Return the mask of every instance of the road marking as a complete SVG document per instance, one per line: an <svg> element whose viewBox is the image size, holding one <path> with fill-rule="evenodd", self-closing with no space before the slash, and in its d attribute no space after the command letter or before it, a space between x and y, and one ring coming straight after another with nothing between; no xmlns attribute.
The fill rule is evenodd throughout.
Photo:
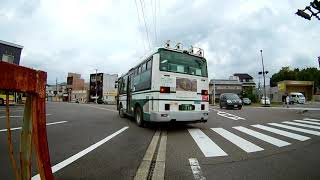
<svg viewBox="0 0 320 180"><path fill-rule="evenodd" d="M88 106L93 108L105 110L113 112L118 112L118 111L106 108L98 107L90 105L88 105Z"/></svg>
<svg viewBox="0 0 320 180"><path fill-rule="evenodd" d="M240 117L229 113L214 109L210 109L217 112L217 115L228 118L234 120L245 120L245 118Z"/></svg>
<svg viewBox="0 0 320 180"><path fill-rule="evenodd" d="M20 118L24 116L22 116L10 116L10 118ZM0 119L6 118L6 116L0 116ZM46 116L51 116L53 114L46 114Z"/></svg>
<svg viewBox="0 0 320 180"><path fill-rule="evenodd" d="M143 159L138 169L134 178L134 180L143 180L147 179L149 172L150 166L155 152L160 135L160 131L158 129L154 135L143 158Z"/></svg>
<svg viewBox="0 0 320 180"><path fill-rule="evenodd" d="M226 153L216 144L206 135L199 129L188 129L189 132L192 137L196 143L203 153L205 157L212 157L223 156L227 156L227 153Z"/></svg>
<svg viewBox="0 0 320 180"><path fill-rule="evenodd" d="M272 137L256 131L240 126L236 126L238 127L233 127L233 128L238 130L242 132L252 136L269 143L274 145L278 147L281 147L286 146L292 144L285 141Z"/></svg>
<svg viewBox="0 0 320 180"><path fill-rule="evenodd" d="M259 151L265 150L264 149L242 138L222 128L210 128L214 131L219 134L223 137L231 142L243 150L248 153Z"/></svg>
<svg viewBox="0 0 320 180"><path fill-rule="evenodd" d="M24 111L24 109L10 109L10 112L17 112ZM5 112L7 110L0 110L1 112Z"/></svg>
<svg viewBox="0 0 320 180"><path fill-rule="evenodd" d="M320 127L319 126L315 126L306 124L298 123L286 121L282 122L282 123L294 125L304 127L316 129L319 129L320 131Z"/></svg>
<svg viewBox="0 0 320 180"><path fill-rule="evenodd" d="M195 158L189 158L189 161L192 172L194 176L194 179L197 180L206 180L206 179L203 175L201 169L201 168L197 159Z"/></svg>
<svg viewBox="0 0 320 180"><path fill-rule="evenodd" d="M66 121L59 121L57 122L48 123L45 125L50 126L48 125L52 125L64 123L68 122ZM17 128L13 128L9 129L12 131L15 130L18 130L22 128L23 127L15 127ZM8 130L6 129L1 129L0 132L5 132Z"/></svg>
<svg viewBox="0 0 320 180"><path fill-rule="evenodd" d="M303 129L304 128L299 128L291 126L284 125L276 123L267 123L274 126L281 127L283 128L292 130L301 132L314 135L320 136L320 132L315 131L311 130Z"/></svg>
<svg viewBox="0 0 320 180"><path fill-rule="evenodd" d="M305 121L301 120L294 120L292 121L298 122L310 124L316 125L320 125L320 123L316 122Z"/></svg>
<svg viewBox="0 0 320 180"><path fill-rule="evenodd" d="M316 121L316 122L320 121L320 120L316 119L306 118L303 119L305 120L312 121Z"/></svg>
<svg viewBox="0 0 320 180"><path fill-rule="evenodd" d="M102 145L114 137L118 135L130 127L127 126L110 135L96 143L83 150L76 154L61 162L57 164L52 167L52 173L54 173L67 166L85 155L90 152ZM32 180L40 180L40 175L38 174L34 176L33 175Z"/></svg>
<svg viewBox="0 0 320 180"><path fill-rule="evenodd" d="M258 125L251 125L251 126L264 130L277 134L290 138L295 139L301 141L309 140L310 138L308 137L293 133L285 131L270 127L262 125L256 124Z"/></svg>
<svg viewBox="0 0 320 180"><path fill-rule="evenodd" d="M164 179L165 171L165 163L166 151L167 137L167 133L166 131L162 131L160 144L159 147L156 162L155 167L153 171L153 174L152 179L155 180L162 180Z"/></svg>

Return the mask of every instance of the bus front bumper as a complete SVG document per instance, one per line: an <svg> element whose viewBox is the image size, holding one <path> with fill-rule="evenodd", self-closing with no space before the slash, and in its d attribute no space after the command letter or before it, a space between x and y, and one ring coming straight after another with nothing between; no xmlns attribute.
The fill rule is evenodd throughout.
<svg viewBox="0 0 320 180"><path fill-rule="evenodd" d="M208 118L209 111L189 111L191 112L186 111L180 112L182 111L164 111L162 112L151 112L150 115L150 120L156 122L207 122Z"/></svg>

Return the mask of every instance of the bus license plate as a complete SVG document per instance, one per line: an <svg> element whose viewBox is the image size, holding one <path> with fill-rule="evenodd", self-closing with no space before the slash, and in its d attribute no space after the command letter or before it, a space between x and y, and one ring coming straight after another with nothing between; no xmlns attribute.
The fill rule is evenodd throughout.
<svg viewBox="0 0 320 180"><path fill-rule="evenodd" d="M238 105L234 105L234 107L238 107Z"/></svg>
<svg viewBox="0 0 320 180"><path fill-rule="evenodd" d="M183 104L179 105L179 110L182 111L190 111L194 110L194 105L190 104Z"/></svg>

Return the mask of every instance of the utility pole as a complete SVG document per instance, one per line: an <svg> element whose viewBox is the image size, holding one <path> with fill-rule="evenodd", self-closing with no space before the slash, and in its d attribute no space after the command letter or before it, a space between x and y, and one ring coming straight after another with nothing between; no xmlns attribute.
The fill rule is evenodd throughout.
<svg viewBox="0 0 320 180"><path fill-rule="evenodd" d="M215 93L216 95L215 88L215 80L213 80L213 104L215 107Z"/></svg>
<svg viewBox="0 0 320 180"><path fill-rule="evenodd" d="M260 50L262 63L263 72L262 70L263 77L263 81L264 85L263 83L264 89L264 104L266 107L266 94L265 79L265 74L269 73L267 72L269 71L265 71L264 67L264 63L263 59L262 50Z"/></svg>
<svg viewBox="0 0 320 180"><path fill-rule="evenodd" d="M96 89L95 102L97 105L97 98L98 100L97 94L97 90L98 86L97 81L97 70L99 69L95 69L96 71L95 80L95 84L96 88L94 89Z"/></svg>
<svg viewBox="0 0 320 180"><path fill-rule="evenodd" d="M56 76L56 89L55 100L57 101L58 88L57 85L58 84L57 81L58 81Z"/></svg>

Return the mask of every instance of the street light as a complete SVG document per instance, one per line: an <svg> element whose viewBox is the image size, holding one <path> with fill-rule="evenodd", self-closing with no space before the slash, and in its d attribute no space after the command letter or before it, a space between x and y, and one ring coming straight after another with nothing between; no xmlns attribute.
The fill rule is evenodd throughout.
<svg viewBox="0 0 320 180"><path fill-rule="evenodd" d="M265 71L264 67L264 63L263 59L262 50L260 50L262 63L262 72L258 72L259 75L263 74L261 75L263 75L264 85L263 84L264 88L264 106L266 106L266 94L265 79L265 74L268 74L268 71Z"/></svg>

